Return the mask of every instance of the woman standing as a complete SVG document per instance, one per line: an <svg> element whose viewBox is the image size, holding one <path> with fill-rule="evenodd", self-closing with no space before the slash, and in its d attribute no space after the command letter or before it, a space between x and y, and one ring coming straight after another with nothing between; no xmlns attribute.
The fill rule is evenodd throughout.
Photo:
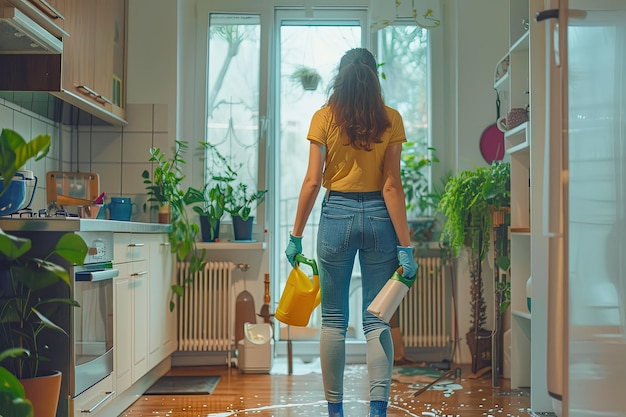
<svg viewBox="0 0 626 417"><path fill-rule="evenodd" d="M320 345L320 355L324 387L330 417L343 417L343 380L345 364L345 341L349 311L349 290L355 257L359 256L363 285L363 328L367 343L367 362L370 385L370 417L386 417L393 363L393 347L389 324L365 310L398 266L403 266L403 277L415 277L417 266L413 257L400 172L400 159L402 144L406 139L402 118L396 110L386 106L383 100L374 57L368 50L359 48L348 51L342 58L328 103L314 114L307 137L310 143L308 167L300 192L296 217L285 254L293 267L296 254L301 253L303 231L321 186L327 190L323 201L317 243L317 248L322 297L322 323Z"/></svg>

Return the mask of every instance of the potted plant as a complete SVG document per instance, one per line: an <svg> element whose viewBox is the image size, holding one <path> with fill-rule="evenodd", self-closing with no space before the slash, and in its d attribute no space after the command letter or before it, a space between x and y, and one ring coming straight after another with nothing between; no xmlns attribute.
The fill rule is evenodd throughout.
<svg viewBox="0 0 626 417"><path fill-rule="evenodd" d="M193 277L195 273L203 268L205 251L198 251L196 246L197 238L200 232L200 227L189 219L187 207L204 201L204 194L191 186L184 190L182 183L185 178L182 167L186 162L183 156L188 147L187 142L176 140L173 149L173 156L169 159L160 148L150 148L150 161L155 163L152 175L146 170L141 174L149 197L148 201L157 203L161 207L165 206L169 207L169 221L171 228L168 234L168 239L171 245L172 252L176 254L177 261L190 261L189 277ZM172 298L170 302L170 310L173 311L175 305L173 297L184 295L184 286L193 278L188 278L185 282L172 285Z"/></svg>
<svg viewBox="0 0 626 417"><path fill-rule="evenodd" d="M422 152L415 142L404 142L400 164L400 171L406 202L406 206L412 241L422 245L426 242L433 240L436 223L435 212L443 190L434 184L430 185L428 169L434 163L438 163L439 159L436 155L436 149L428 146L426 154ZM441 181L445 186L445 179Z"/></svg>
<svg viewBox="0 0 626 417"><path fill-rule="evenodd" d="M467 334L467 339L472 355L472 372L475 373L491 363L491 332L483 328L486 322L486 304L483 291L482 263L490 246L490 234L493 222L493 213L501 207L509 204L510 198L509 184L510 172L510 164L496 161L491 166L462 171L448 179L444 192L438 205L438 209L446 218L440 240L450 246L453 255L457 257L462 247L467 248L471 285L471 293L470 330Z"/></svg>
<svg viewBox="0 0 626 417"><path fill-rule="evenodd" d="M310 91L314 91L317 89L319 82L321 78L319 74L315 69L305 66L298 66L291 76L291 79L301 84L304 90Z"/></svg>
<svg viewBox="0 0 626 417"><path fill-rule="evenodd" d="M233 187L229 184L237 178L237 169L232 168L225 157L220 153L214 145L203 141L202 144L206 150L207 169L211 174L210 178L206 183L202 190L203 200L192 209L199 215L200 221L202 239L206 242L211 242L219 240L219 233L220 221L224 214L228 197L232 194Z"/></svg>
<svg viewBox="0 0 626 417"><path fill-rule="evenodd" d="M87 245L79 235L72 233L62 235L51 252L42 258L29 256L32 245L31 240L7 234L0 230L0 344L3 353L1 357L3 366L0 370L0 406L17 407L16 414L24 412L23 403L20 399L21 391L12 378L8 376L9 372L16 377L25 388L25 395L33 404L34 410L49 411L50 405L43 406L34 399L36 395L51 394L52 415L55 415L60 391L60 372L55 372L51 375L42 369L42 363L47 361L47 351L55 348L42 341L42 335L51 331L66 333L63 328L53 322L55 312L61 304L79 306L75 300L68 298L55 298L48 295L50 288L57 285L72 285L68 271L54 263L54 257L60 257L74 264L82 265L87 252ZM0 136L0 148L3 156L0 160L0 172L9 184L13 175L27 160L34 157L40 159L48 152L51 138L47 135L39 136L27 143L18 133L4 128ZM43 380L44 389L36 387Z"/></svg>
<svg viewBox="0 0 626 417"><path fill-rule="evenodd" d="M230 194L227 199L226 210L232 217L233 224L234 238L237 241L246 241L251 240L252 234L253 216L250 216L252 208L256 207L264 201L267 190L259 190L255 192L249 192L247 184L240 183L235 187L233 187Z"/></svg>

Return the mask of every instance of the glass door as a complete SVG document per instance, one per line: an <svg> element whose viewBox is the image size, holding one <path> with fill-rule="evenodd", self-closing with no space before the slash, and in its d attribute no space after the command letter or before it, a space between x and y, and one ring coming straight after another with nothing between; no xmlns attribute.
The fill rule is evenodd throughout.
<svg viewBox="0 0 626 417"><path fill-rule="evenodd" d="M276 140L277 145L275 171L276 208L272 224L277 225L273 235L278 237L273 248L276 254L278 280L273 298L279 300L291 267L283 255L295 217L300 187L307 168L309 143L306 138L311 118L314 112L326 103L339 61L347 50L367 44L366 15L364 11L334 9L329 10L313 9L307 17L306 11L277 10L275 22L277 52L275 69L277 106L275 116ZM357 264L353 277L348 338L354 341L364 341L361 323L361 298L359 269ZM305 340L314 341L319 339L321 313L319 307L313 313L309 326L301 328L295 327L288 329L282 325L279 330L280 339ZM316 260L316 240L323 192L319 197L306 226L303 242L303 254Z"/></svg>

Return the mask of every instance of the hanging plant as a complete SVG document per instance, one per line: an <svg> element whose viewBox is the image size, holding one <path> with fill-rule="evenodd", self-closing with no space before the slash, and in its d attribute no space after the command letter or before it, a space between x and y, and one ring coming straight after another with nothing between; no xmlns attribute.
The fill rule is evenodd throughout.
<svg viewBox="0 0 626 417"><path fill-rule="evenodd" d="M318 72L314 69L309 67L303 66L298 66L292 75L291 74L291 79L297 82L301 83L304 90L311 91L315 91L317 88L321 77Z"/></svg>

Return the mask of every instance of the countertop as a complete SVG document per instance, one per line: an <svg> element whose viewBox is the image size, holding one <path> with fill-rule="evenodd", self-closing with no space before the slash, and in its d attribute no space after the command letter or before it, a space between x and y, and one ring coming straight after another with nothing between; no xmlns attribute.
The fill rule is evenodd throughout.
<svg viewBox="0 0 626 417"><path fill-rule="evenodd" d="M133 222L99 219L67 218L34 218L10 218L0 219L0 229L6 232L24 231L59 232L85 231L104 232L150 233L166 233L170 231L170 224Z"/></svg>

